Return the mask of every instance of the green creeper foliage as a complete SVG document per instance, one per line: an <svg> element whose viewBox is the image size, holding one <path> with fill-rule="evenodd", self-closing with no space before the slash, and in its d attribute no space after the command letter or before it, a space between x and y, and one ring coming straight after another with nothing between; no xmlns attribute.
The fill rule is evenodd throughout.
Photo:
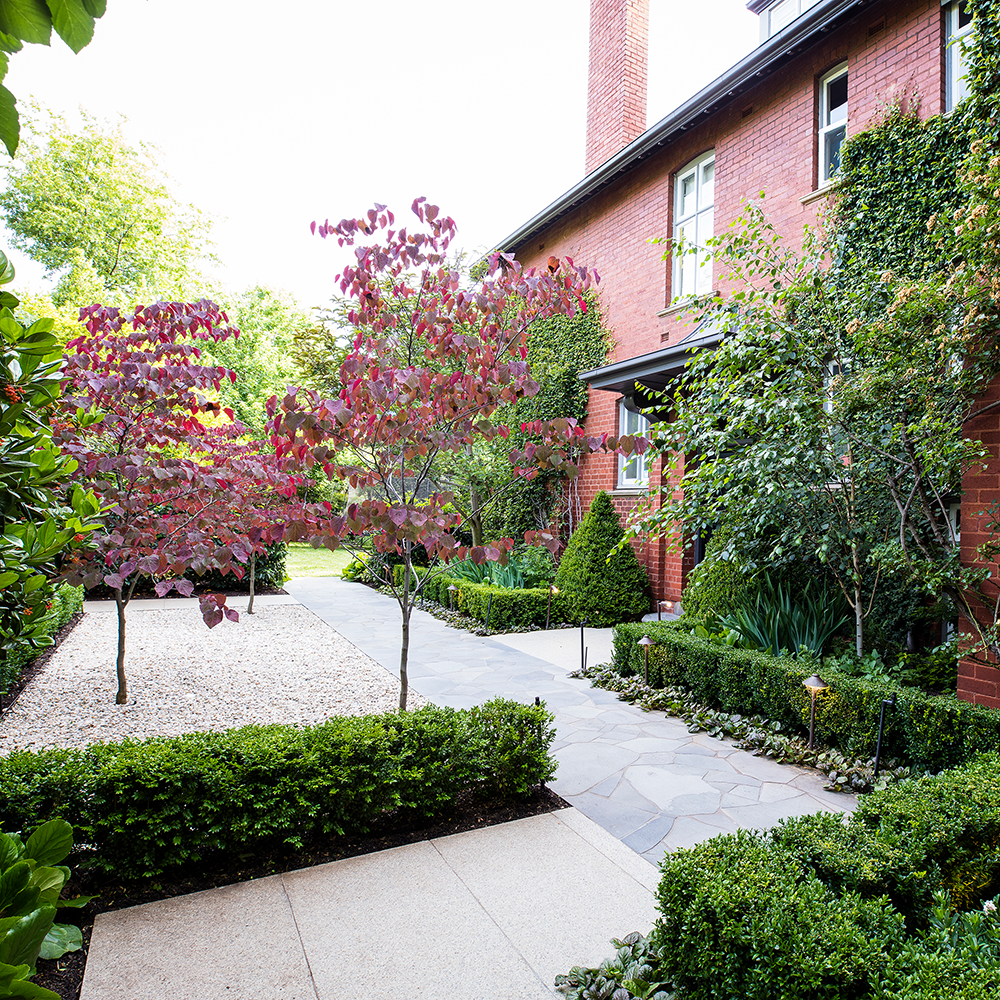
<svg viewBox="0 0 1000 1000"><path fill-rule="evenodd" d="M649 611L651 605L648 579L630 544L618 546L625 533L607 492L600 491L595 497L588 512L573 535L562 557L555 581L557 588L566 594L572 616L576 619L586 618L591 627L607 627L625 621L634 621Z"/></svg>

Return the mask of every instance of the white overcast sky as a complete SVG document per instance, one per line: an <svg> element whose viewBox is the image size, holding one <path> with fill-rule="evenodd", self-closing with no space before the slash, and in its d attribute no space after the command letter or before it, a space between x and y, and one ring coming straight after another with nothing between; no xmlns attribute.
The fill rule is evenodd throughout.
<svg viewBox="0 0 1000 1000"><path fill-rule="evenodd" d="M6 84L20 100L32 96L52 110L71 115L78 106L108 122L126 116L126 136L154 144L178 196L214 216L216 252L226 267L220 278L235 289L258 283L291 291L305 307L324 303L333 291L338 258L337 244L309 235L310 221L360 215L377 200L405 217L413 198L423 194L457 220L460 245L473 252L497 243L583 176L589 0L378 0L284 0L110 0L90 45L75 57L57 38L50 49L31 44L11 58ZM757 19L739 0L651 0L649 123L653 124L757 45ZM14 250L9 251L22 279L37 284L32 267Z"/></svg>

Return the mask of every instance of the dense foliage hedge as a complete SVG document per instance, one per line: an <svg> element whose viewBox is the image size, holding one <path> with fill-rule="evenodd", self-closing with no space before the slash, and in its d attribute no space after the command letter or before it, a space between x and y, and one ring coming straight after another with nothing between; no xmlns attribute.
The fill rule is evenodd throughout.
<svg viewBox="0 0 1000 1000"><path fill-rule="evenodd" d="M255 589L273 588L277 589L283 587L286 577L287 544L283 542L277 542L267 547L266 551L257 557L255 571ZM193 582L199 590L217 591L232 590L249 592L249 566L247 566L241 580L233 573L224 574L214 569L200 575L191 569L184 574L184 578ZM149 577L143 577L137 582L133 597L142 597L154 594L154 580ZM113 592L102 584L88 591L88 599L107 599L113 597Z"/></svg>
<svg viewBox="0 0 1000 1000"><path fill-rule="evenodd" d="M462 792L474 792L491 799L522 796L553 776L556 766L548 751L554 736L551 715L541 708L498 699L463 712L429 706L416 712L357 717L336 717L310 728L274 725L91 746L84 750L17 751L0 759L0 827L16 831L59 815L76 827L78 839L94 846L98 868L122 876L148 876L225 851L243 853L281 842L297 846L313 835L364 833L394 809L434 817Z"/></svg>
<svg viewBox="0 0 1000 1000"><path fill-rule="evenodd" d="M453 596L454 607L485 623L488 609L491 630L501 631L545 625L549 596L548 588L536 588L512 590L450 577L439 573L425 584L423 592L428 599L435 600L445 607L451 607ZM551 623L560 623L568 620L570 606L566 593L552 594L550 618ZM448 589L451 584L459 588L450 596Z"/></svg>
<svg viewBox="0 0 1000 1000"><path fill-rule="evenodd" d="M606 492L597 493L588 511L573 534L561 559L555 580L556 586L568 596L571 620L578 621L586 618L591 627L608 627L624 621L635 621L651 610L651 599L648 579L630 544L616 549L624 534L618 514Z"/></svg>
<svg viewBox="0 0 1000 1000"><path fill-rule="evenodd" d="M964 762L980 752L1000 748L1000 711L964 702L951 695L929 696L920 690L843 674L823 667L823 678L831 688L817 697L816 728L818 739L853 756L868 757L874 755L881 701L897 693L897 710L888 714L882 754L901 759L919 769L939 770ZM614 669L626 676L643 674L643 654L636 642L647 633L656 643L649 648L649 682L653 687L682 686L688 688L697 700L710 707L741 715L759 715L805 731L809 725L809 696L801 681L814 670L816 665L762 652L731 647L689 634L674 623L621 624L615 629L613 660Z"/></svg>
<svg viewBox="0 0 1000 1000"><path fill-rule="evenodd" d="M974 905L1000 890L1000 757L992 753L954 771L905 783L864 797L852 818L820 814L783 821L769 835L739 831L666 856L657 895L660 912L652 938L658 946L663 975L689 1000L728 997L774 1000L808 997L818 998L988 996L974 990L999 983L997 970L978 971L923 939L934 892L948 890L958 908ZM946 983L954 993L937 992Z"/></svg>
<svg viewBox="0 0 1000 1000"><path fill-rule="evenodd" d="M44 630L51 646L51 637L77 613L82 610L83 598L83 588L62 584L55 589L51 607L44 622ZM0 656L0 694L6 693L10 685L39 653L40 648L23 641L8 648L5 655Z"/></svg>

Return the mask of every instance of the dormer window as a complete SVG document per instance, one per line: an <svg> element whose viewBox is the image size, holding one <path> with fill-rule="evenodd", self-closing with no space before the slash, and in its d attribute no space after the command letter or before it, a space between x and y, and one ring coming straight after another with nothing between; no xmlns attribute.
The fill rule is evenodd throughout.
<svg viewBox="0 0 1000 1000"><path fill-rule="evenodd" d="M790 24L806 11L817 4L820 0L780 0L780 2L772 4L768 9L760 11L761 23L761 36L762 40L772 37ZM750 9L757 9L752 4Z"/></svg>

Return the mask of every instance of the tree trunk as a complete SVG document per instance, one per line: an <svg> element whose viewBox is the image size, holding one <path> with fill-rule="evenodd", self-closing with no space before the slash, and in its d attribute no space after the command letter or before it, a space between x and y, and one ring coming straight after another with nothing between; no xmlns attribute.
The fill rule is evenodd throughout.
<svg viewBox="0 0 1000 1000"><path fill-rule="evenodd" d="M474 486L470 490L471 512L467 522L471 530L473 546L479 547L483 545L483 533L481 513L481 504L478 492Z"/></svg>
<svg viewBox="0 0 1000 1000"><path fill-rule="evenodd" d="M128 695L125 671L125 645L126 627L125 608L128 600L123 599L121 588L115 590L115 596L117 608L118 626L117 669L118 690L116 697L116 704L121 705L126 704Z"/></svg>
<svg viewBox="0 0 1000 1000"><path fill-rule="evenodd" d="M405 555L405 565L403 590L401 596L402 623L400 667L400 684L399 711L405 711L407 702L408 690L407 665L408 661L409 634L411 606L409 589L411 569L411 561L408 550Z"/></svg>
<svg viewBox="0 0 1000 1000"><path fill-rule="evenodd" d="M255 573L256 553L252 553L250 559L250 575L249 588L250 594L247 609L247 614L254 614L253 607L255 592Z"/></svg>
<svg viewBox="0 0 1000 1000"><path fill-rule="evenodd" d="M863 655L864 638L863 627L863 596L860 585L855 585L855 610L856 644L856 654L860 659Z"/></svg>

